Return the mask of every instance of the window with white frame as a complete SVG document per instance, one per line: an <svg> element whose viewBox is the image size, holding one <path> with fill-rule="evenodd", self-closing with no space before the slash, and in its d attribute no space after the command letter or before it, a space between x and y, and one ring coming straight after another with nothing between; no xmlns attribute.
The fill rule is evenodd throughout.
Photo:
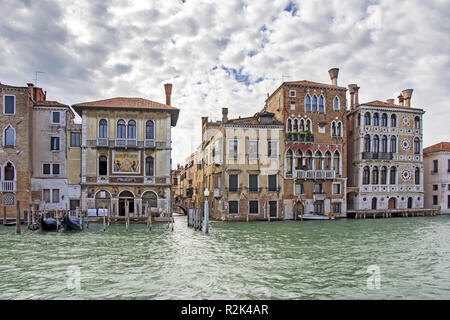
<svg viewBox="0 0 450 320"><path fill-rule="evenodd" d="M249 159L258 159L258 141L249 141L248 148L248 155Z"/></svg>
<svg viewBox="0 0 450 320"><path fill-rule="evenodd" d="M276 192L277 190L277 175L268 175L268 191L271 192Z"/></svg>
<svg viewBox="0 0 450 320"><path fill-rule="evenodd" d="M57 124L61 123L60 122L60 113L59 111L56 111L52 112L52 123Z"/></svg>
<svg viewBox="0 0 450 320"><path fill-rule="evenodd" d="M290 108L291 110L295 110L295 101L290 101Z"/></svg>
<svg viewBox="0 0 450 320"><path fill-rule="evenodd" d="M296 182L294 186L294 193L296 196L301 195L305 194L304 193L304 184L299 182Z"/></svg>
<svg viewBox="0 0 450 320"><path fill-rule="evenodd" d="M340 107L339 98L336 96L333 101L333 110L340 110Z"/></svg>
<svg viewBox="0 0 450 320"><path fill-rule="evenodd" d="M289 93L289 97L296 97L296 91L294 90L290 90Z"/></svg>
<svg viewBox="0 0 450 320"><path fill-rule="evenodd" d="M335 214L337 214L341 213L341 207L342 207L340 202L335 202L333 203L332 204L332 212Z"/></svg>
<svg viewBox="0 0 450 320"><path fill-rule="evenodd" d="M341 193L341 183L333 183L333 195L340 195Z"/></svg>
<svg viewBox="0 0 450 320"><path fill-rule="evenodd" d="M229 154L228 158L231 159L238 159L238 140L236 139L229 141Z"/></svg>
<svg viewBox="0 0 450 320"><path fill-rule="evenodd" d="M15 96L11 95L4 95L3 100L3 113L9 115L14 115L15 113Z"/></svg>
<svg viewBox="0 0 450 320"><path fill-rule="evenodd" d="M14 147L15 145L15 132L14 128L10 125L8 125L4 131L4 138L3 145L6 147Z"/></svg>
<svg viewBox="0 0 450 320"><path fill-rule="evenodd" d="M228 203L228 213L231 214L238 214L239 212L239 201L237 200L229 200Z"/></svg>
<svg viewBox="0 0 450 320"><path fill-rule="evenodd" d="M277 149L277 141L269 140L268 143L268 157L271 158L276 158L278 156Z"/></svg>

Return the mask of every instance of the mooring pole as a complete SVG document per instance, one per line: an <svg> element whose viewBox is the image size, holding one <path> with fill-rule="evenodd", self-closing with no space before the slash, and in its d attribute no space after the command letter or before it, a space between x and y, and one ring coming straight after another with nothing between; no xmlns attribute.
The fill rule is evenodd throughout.
<svg viewBox="0 0 450 320"><path fill-rule="evenodd" d="M19 234L21 233L20 215L20 202L21 201L17 200L16 209L17 207L16 218L16 233Z"/></svg>
<svg viewBox="0 0 450 320"><path fill-rule="evenodd" d="M105 210L105 206L103 203L103 223L104 231L106 231L106 221Z"/></svg>
<svg viewBox="0 0 450 320"><path fill-rule="evenodd" d="M30 210L28 210L27 212L26 210L27 216L27 228L30 229L31 221Z"/></svg>
<svg viewBox="0 0 450 320"><path fill-rule="evenodd" d="M3 209L3 224L4 226L7 222L6 213L6 207L4 204Z"/></svg>
<svg viewBox="0 0 450 320"><path fill-rule="evenodd" d="M33 206L30 206L31 217L31 221L33 226L32 230L33 229L34 232L35 219L34 215L34 211Z"/></svg>
<svg viewBox="0 0 450 320"><path fill-rule="evenodd" d="M55 212L56 226L56 232L60 231L59 230L58 226L59 224L58 210L57 208Z"/></svg>
<svg viewBox="0 0 450 320"><path fill-rule="evenodd" d="M204 216L204 229L205 233L208 233L209 215L209 204L208 200L205 201ZM247 223L248 221L248 213L247 215Z"/></svg>
<svg viewBox="0 0 450 320"><path fill-rule="evenodd" d="M129 200L125 200L125 206L126 216L125 221L126 219L125 224L127 233L128 231L129 215L129 211L128 211L129 209L128 204L129 206L128 201Z"/></svg>

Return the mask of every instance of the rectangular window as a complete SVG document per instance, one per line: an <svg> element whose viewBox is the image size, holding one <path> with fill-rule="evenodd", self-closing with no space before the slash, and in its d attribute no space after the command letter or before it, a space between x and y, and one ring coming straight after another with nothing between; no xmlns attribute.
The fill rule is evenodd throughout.
<svg viewBox="0 0 450 320"><path fill-rule="evenodd" d="M249 141L248 150L249 159L258 159L258 141Z"/></svg>
<svg viewBox="0 0 450 320"><path fill-rule="evenodd" d="M239 201L228 201L229 209L229 214L238 214L239 212Z"/></svg>
<svg viewBox="0 0 450 320"><path fill-rule="evenodd" d="M277 156L277 141L270 141L269 139L268 144L268 157L271 158L276 158Z"/></svg>
<svg viewBox="0 0 450 320"><path fill-rule="evenodd" d="M434 191L438 190L438 185L433 185L433 191Z"/></svg>
<svg viewBox="0 0 450 320"><path fill-rule="evenodd" d="M341 203L332 203L332 212L335 214L341 213Z"/></svg>
<svg viewBox="0 0 450 320"><path fill-rule="evenodd" d="M53 171L52 169L52 174L57 175L61 174L60 173L60 165L58 164L53 164L52 167Z"/></svg>
<svg viewBox="0 0 450 320"><path fill-rule="evenodd" d="M43 198L44 202L49 203L51 202L50 197L50 189L43 189Z"/></svg>
<svg viewBox="0 0 450 320"><path fill-rule="evenodd" d="M80 205L80 201L78 200L70 200L70 210L76 210L77 206L79 209Z"/></svg>
<svg viewBox="0 0 450 320"><path fill-rule="evenodd" d="M59 123L60 123L60 112L52 112L52 122L56 124Z"/></svg>
<svg viewBox="0 0 450 320"><path fill-rule="evenodd" d="M3 109L4 114L8 114L13 115L15 114L15 96L6 96L5 94L4 99L4 111Z"/></svg>
<svg viewBox="0 0 450 320"><path fill-rule="evenodd" d="M249 191L252 192L257 192L258 190L258 175L254 174L250 174L249 177Z"/></svg>
<svg viewBox="0 0 450 320"><path fill-rule="evenodd" d="M450 184L448 184L448 191L450 191Z"/></svg>
<svg viewBox="0 0 450 320"><path fill-rule="evenodd" d="M296 91L294 90L290 90L289 93L289 97L296 97Z"/></svg>
<svg viewBox="0 0 450 320"><path fill-rule="evenodd" d="M447 208L448 209L450 209L450 195L448 195L448 198L447 201L448 199L447 203L448 201Z"/></svg>
<svg viewBox="0 0 450 320"><path fill-rule="evenodd" d="M277 176L275 175L268 175L268 191L271 192L277 191Z"/></svg>
<svg viewBox="0 0 450 320"><path fill-rule="evenodd" d="M257 200L249 200L249 214L259 214L259 201Z"/></svg>
<svg viewBox="0 0 450 320"><path fill-rule="evenodd" d="M43 174L45 175L49 175L51 173L50 168L50 164L43 164Z"/></svg>
<svg viewBox="0 0 450 320"><path fill-rule="evenodd" d="M333 184L333 194L336 195L340 195L341 193L341 185L340 183L337 183Z"/></svg>
<svg viewBox="0 0 450 320"><path fill-rule="evenodd" d="M320 182L319 184L314 184L314 193L323 193L323 186Z"/></svg>
<svg viewBox="0 0 450 320"><path fill-rule="evenodd" d="M277 201L270 201L268 202L269 206L269 211L270 217L277 217L277 203L278 205Z"/></svg>
<svg viewBox="0 0 450 320"><path fill-rule="evenodd" d="M52 203L59 203L59 189L53 189L52 192Z"/></svg>
<svg viewBox="0 0 450 320"><path fill-rule="evenodd" d="M433 173L437 173L438 171L438 160L433 160Z"/></svg>
<svg viewBox="0 0 450 320"><path fill-rule="evenodd" d="M71 132L71 145L69 146L74 147L80 147L80 132Z"/></svg>
<svg viewBox="0 0 450 320"><path fill-rule="evenodd" d="M450 172L450 158L448 161L448 172Z"/></svg>
<svg viewBox="0 0 450 320"><path fill-rule="evenodd" d="M235 175L229 175L229 191L232 192L237 192L238 190L238 175L234 174Z"/></svg>
<svg viewBox="0 0 450 320"><path fill-rule="evenodd" d="M238 141L236 140L233 140L229 141L229 159L238 159Z"/></svg>
<svg viewBox="0 0 450 320"><path fill-rule="evenodd" d="M295 110L295 101L290 101L290 108L291 110Z"/></svg>
<svg viewBox="0 0 450 320"><path fill-rule="evenodd" d="M296 196L301 195L305 194L304 193L304 184L302 183L295 183L295 194Z"/></svg>
<svg viewBox="0 0 450 320"><path fill-rule="evenodd" d="M433 205L438 205L438 196L437 195L433 195Z"/></svg>
<svg viewBox="0 0 450 320"><path fill-rule="evenodd" d="M59 150L59 137L51 137L51 150Z"/></svg>

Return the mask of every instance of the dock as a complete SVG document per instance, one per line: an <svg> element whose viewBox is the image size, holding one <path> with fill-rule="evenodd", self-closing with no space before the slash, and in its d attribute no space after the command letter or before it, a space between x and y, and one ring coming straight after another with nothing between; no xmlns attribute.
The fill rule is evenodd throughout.
<svg viewBox="0 0 450 320"><path fill-rule="evenodd" d="M347 218L359 219L374 218L372 219L379 218L405 217L430 216L441 215L439 209L382 209L372 210L347 210Z"/></svg>

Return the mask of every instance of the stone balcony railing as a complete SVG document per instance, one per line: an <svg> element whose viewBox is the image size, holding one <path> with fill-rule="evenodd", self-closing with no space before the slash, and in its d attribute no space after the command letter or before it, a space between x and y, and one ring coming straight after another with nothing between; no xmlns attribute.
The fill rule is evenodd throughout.
<svg viewBox="0 0 450 320"><path fill-rule="evenodd" d="M392 160L393 158L393 153L391 152L362 152L362 159L371 159L388 160Z"/></svg>
<svg viewBox="0 0 450 320"><path fill-rule="evenodd" d="M336 176L336 172L333 170L295 170L295 174L294 177L298 179L334 179Z"/></svg>
<svg viewBox="0 0 450 320"><path fill-rule="evenodd" d="M0 181L0 192L15 192L16 190L16 181L11 181L3 180L5 181Z"/></svg>
<svg viewBox="0 0 450 320"><path fill-rule="evenodd" d="M150 139L130 139L116 138L112 139L106 138L96 138L94 139L87 139L86 146L89 147L97 147L120 148L136 148L141 149L148 148L155 149L153 148L160 149L170 148L170 142L166 140Z"/></svg>

